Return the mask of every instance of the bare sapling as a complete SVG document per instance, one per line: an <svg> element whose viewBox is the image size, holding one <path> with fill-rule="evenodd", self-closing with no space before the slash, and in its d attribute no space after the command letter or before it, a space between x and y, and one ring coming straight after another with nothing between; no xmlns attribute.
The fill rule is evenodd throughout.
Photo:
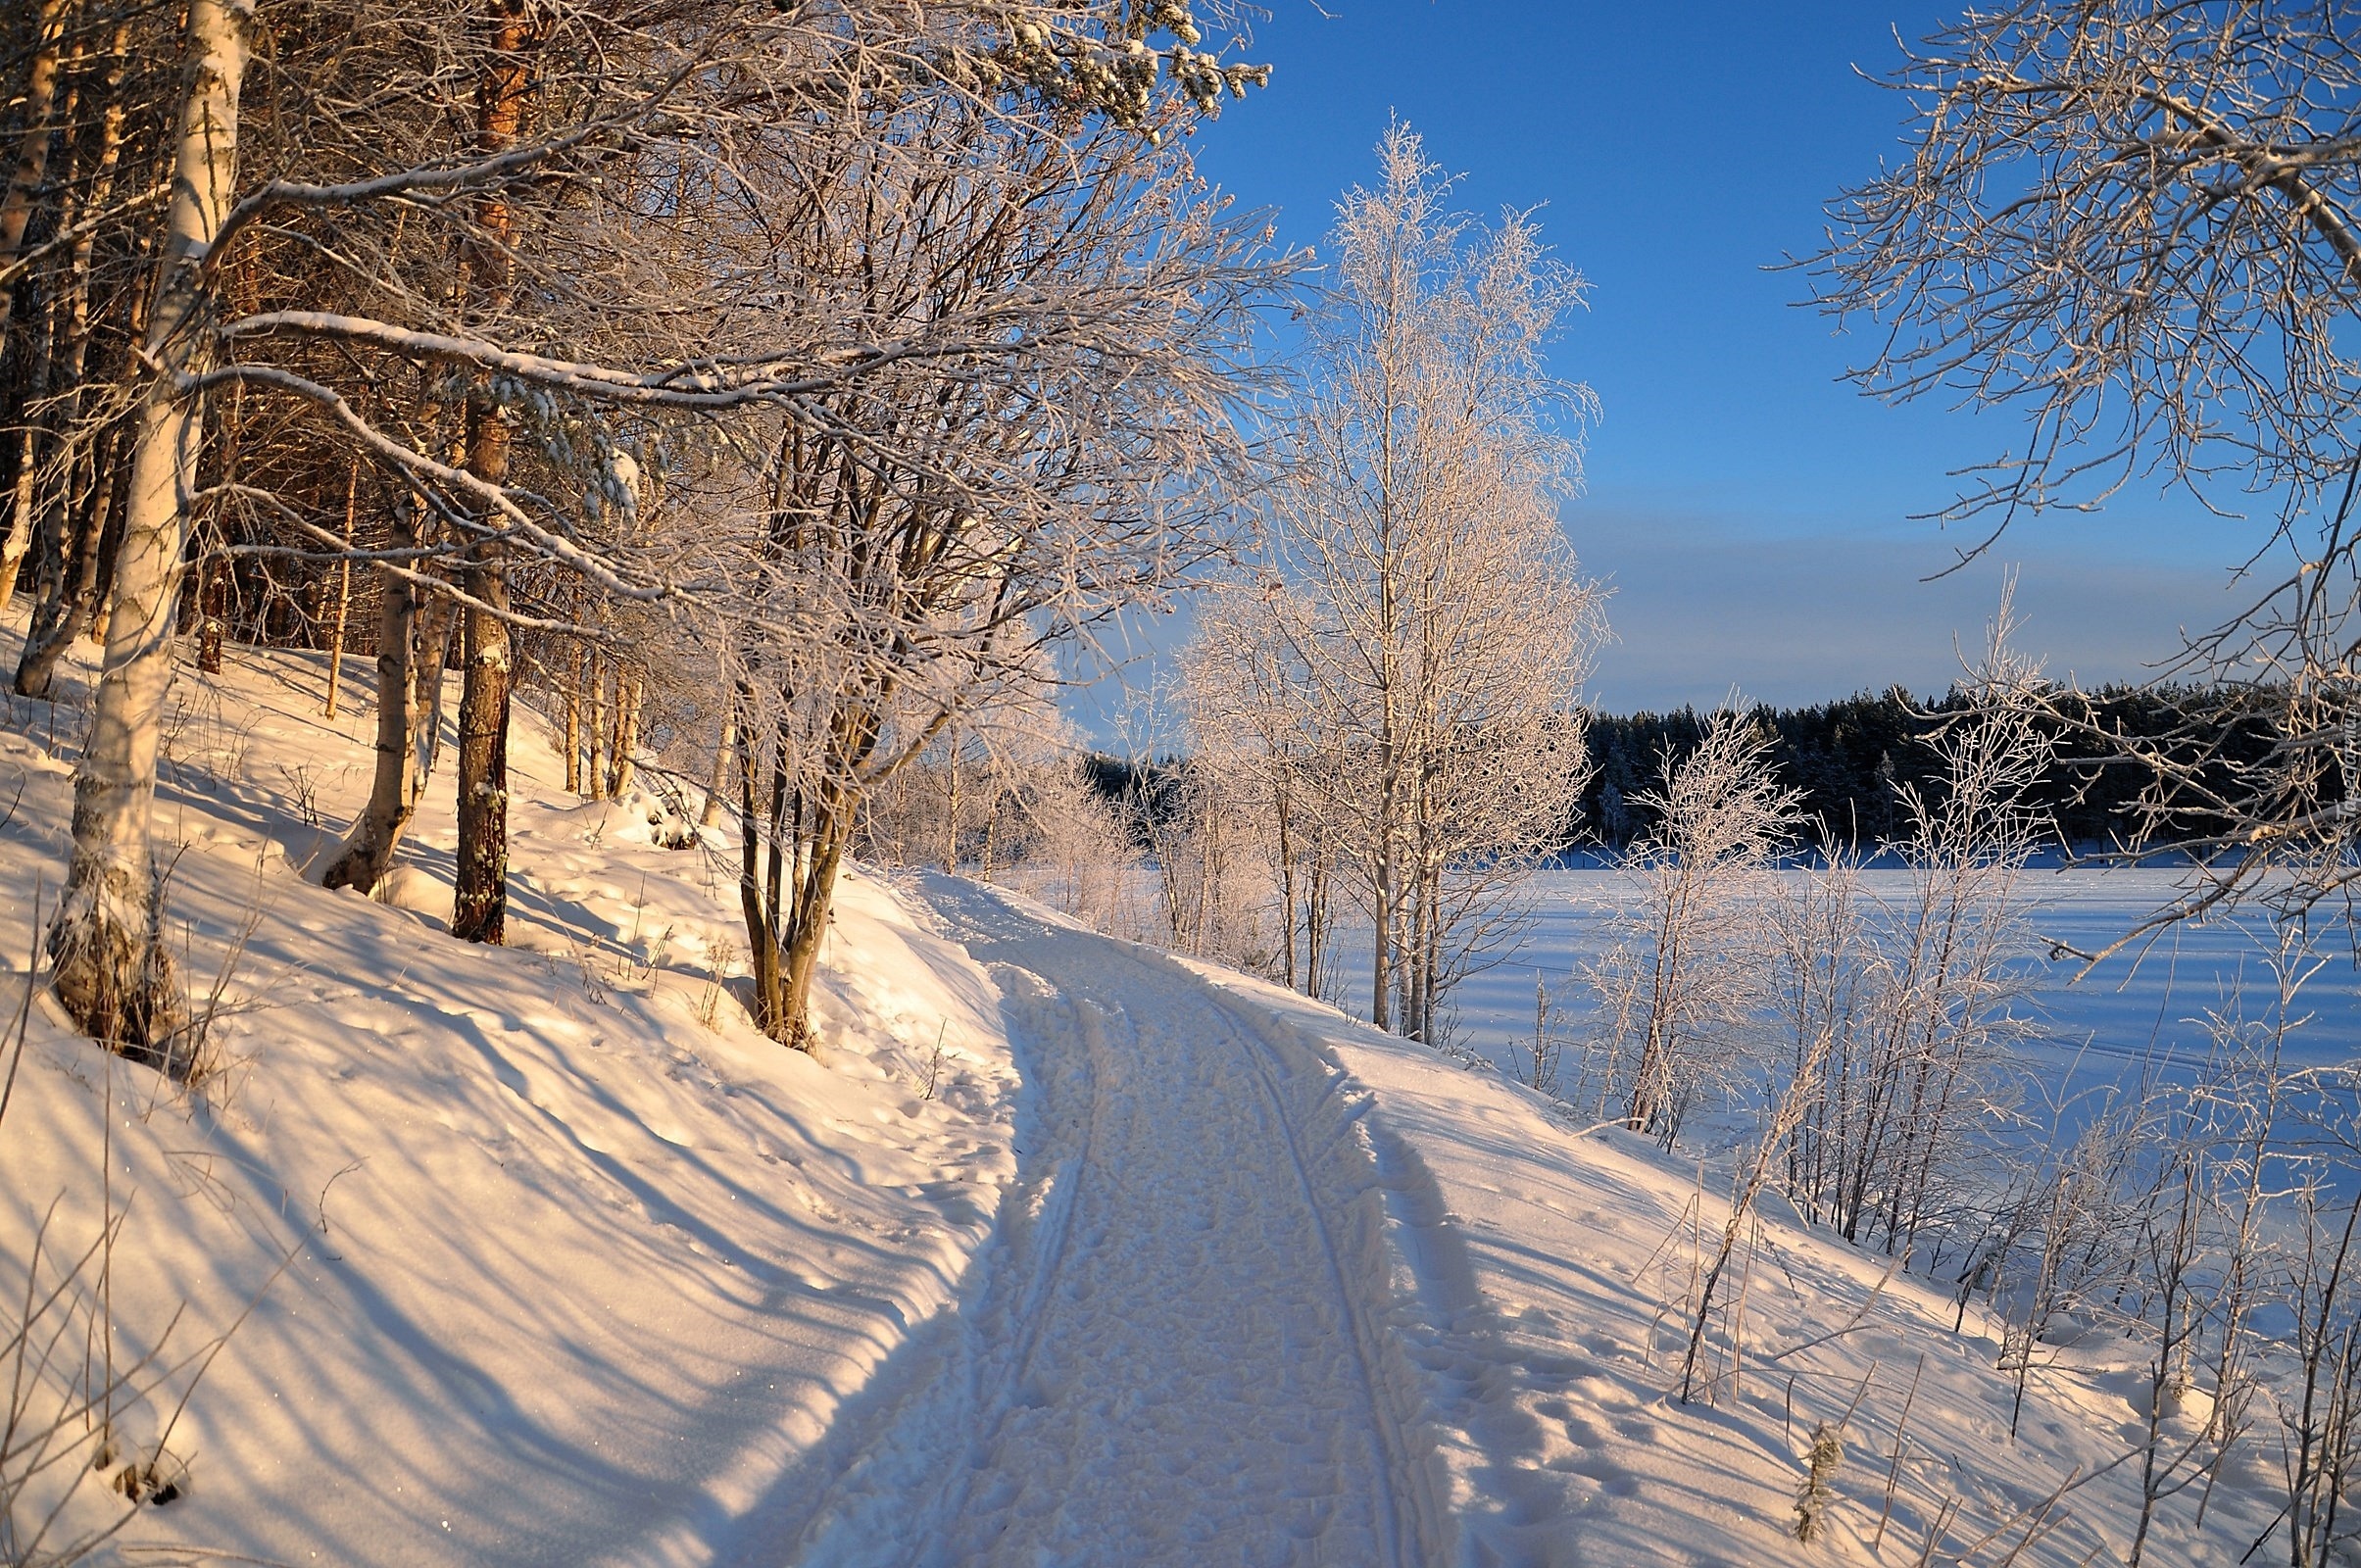
<svg viewBox="0 0 2361 1568"><path fill-rule="evenodd" d="M1865 953L1830 967L1817 989L1819 1009L1833 1027L1830 1049L1821 1056L1824 1088L1797 1132L1789 1168L1790 1194L1803 1212L1838 1229L1848 1241L1911 1251L1932 1220L1939 1175L1959 1173L1990 1150L1989 1138L2006 1114L2003 1074L2015 1045L2038 1026L2026 1003L2029 961L2040 950L2029 920L2028 863L2048 835L2049 820L2036 799L2052 751L2040 717L2044 686L2037 671L2009 654L2010 610L2005 594L1983 659L1960 689L1967 703L1929 738L1941 769L1930 788L1897 790L1905 827L1894 849L1908 871L1902 890L1860 914L1866 938L1832 910L1806 925L1805 953L1815 944L1865 941Z"/></svg>
<svg viewBox="0 0 2361 1568"><path fill-rule="evenodd" d="M2070 1145L2042 1166L2041 1180L2028 1184L2012 1231L2036 1244L2030 1276L2019 1284L2019 1300L2004 1315L1997 1369L2010 1380L2012 1395L2009 1435L2015 1438L2035 1372L2043 1365L2043 1347L2055 1330L2128 1286L2132 1257L2114 1240L2126 1234L2140 1210L2141 1157L2159 1134L2158 1114L2142 1086L2113 1092Z"/></svg>
<svg viewBox="0 0 2361 1568"><path fill-rule="evenodd" d="M1558 1021L1558 1009L1541 973L1536 970L1534 1027L1525 1066L1515 1074L1528 1087L1553 1100L1559 1099L1560 1069L1566 1039ZM1510 1048L1513 1057L1518 1043L1511 1041Z"/></svg>
<svg viewBox="0 0 2361 1568"><path fill-rule="evenodd" d="M1759 1197L1779 1174L1796 1133L1824 1091L1825 1065L1845 1020L1842 989L1857 950L1845 944L1822 949L1811 938L1826 932L1842 943L1851 930L1847 917L1856 898L1857 867L1850 859L1836 858L1827 867L1802 871L1800 889L1780 895L1792 906L1775 924L1788 936L1803 938L1781 956L1790 966L1783 997L1798 1042L1798 1054L1784 1083L1776 1089L1757 1136L1741 1151L1725 1222L1697 1295L1682 1369L1679 1397L1686 1404L1694 1397L1715 1297Z"/></svg>
<svg viewBox="0 0 2361 1568"><path fill-rule="evenodd" d="M1602 1010L1625 1026L1616 1046L1624 1057L1625 1124L1672 1148L1687 1112L1712 1088L1734 1086L1758 1015L1769 952L1754 906L1767 893L1770 858L1799 824L1798 796L1776 779L1770 761L1771 736L1734 702L1712 717L1700 746L1685 760L1664 759L1659 787L1645 798L1656 823L1634 847L1624 866L1636 892L1614 918L1616 944L1590 971Z"/></svg>
<svg viewBox="0 0 2361 1568"><path fill-rule="evenodd" d="M2271 987L2262 1018L2246 1016L2239 992L2204 1019L2214 1044L2214 1069L2196 1090L2218 1127L2211 1158L2215 1204L2220 1214L2209 1397L2205 1428L2211 1450L2193 1523L2201 1531L2222 1472L2233 1450L2254 1424L2256 1400L2261 1394L2260 1340L2251 1321L2271 1303L2278 1214L2301 1184L2289 1178L2306 1163L2284 1147L2279 1122L2290 1108L2290 1081L2301 1082L2286 1061L2290 1037L2309 1020L2300 1004L2301 989L2328 961L2315 948L2317 934L2301 922L2280 925L2276 950L2265 959Z"/></svg>
<svg viewBox="0 0 2361 1568"><path fill-rule="evenodd" d="M2297 1161L2297 1179L2287 1203L2294 1225L2277 1305L2293 1316L2292 1368L2276 1388L2286 1506L2266 1538L2284 1525L2290 1568L2322 1568L2339 1558L2351 1527L2338 1528L2355 1482L2361 1480L2361 1298L2355 1281L2361 1259L2353 1245L2361 1233L2361 1202L2338 1190L2334 1178L2350 1171L2361 1142L2347 1088L2330 1083L2328 1075L2305 1074L2302 1117L2308 1150Z"/></svg>

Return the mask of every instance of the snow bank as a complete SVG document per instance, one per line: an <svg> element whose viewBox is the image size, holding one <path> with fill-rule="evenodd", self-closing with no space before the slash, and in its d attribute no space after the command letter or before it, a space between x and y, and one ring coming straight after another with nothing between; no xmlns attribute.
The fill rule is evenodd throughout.
<svg viewBox="0 0 2361 1568"><path fill-rule="evenodd" d="M2015 1441L2008 1436L2013 1382L1996 1371L2000 1326L1977 1305L1954 1334L1955 1303L1875 1257L1802 1226L1768 1199L1748 1279L1739 1365L1718 1353L1712 1402L1675 1403L1702 1185L1703 1244L1713 1246L1727 1215L1724 1178L1669 1159L1623 1130L1571 1133L1537 1096L1489 1072L1467 1070L1275 987L1193 964L1254 1011L1264 1030L1319 1053L1345 1094L1371 1098L1360 1127L1394 1262L1390 1327L1423 1377L1425 1430L1449 1473L1452 1543L1436 1562L1563 1567L1622 1564L1742 1568L1782 1561L2007 1563L2032 1568L2123 1560L2138 1512L2144 1349L2118 1342L2042 1348ZM2164 1503L2148 1546L2150 1562L2234 1565L2272 1520L2270 1455L2250 1442L2226 1469L2201 1539L2190 1529L2199 1487ZM1813 1429L1842 1423L1845 1450L1824 1535L1807 1549L1791 1535ZM1906 1400L1907 1436L1893 1463Z"/></svg>
<svg viewBox="0 0 2361 1568"><path fill-rule="evenodd" d="M368 783L370 670L348 661L346 715L323 722L320 656L242 655L225 675L179 681L158 817L172 861L170 917L200 995L226 969L215 1038L228 1065L194 1098L89 1046L36 992L22 1069L0 1137L0 1291L19 1293L35 1227L79 1250L111 1205L126 1216L110 1270L120 1364L152 1347L177 1311L167 1356L197 1351L236 1324L169 1435L186 1486L170 1507L141 1509L125 1540L186 1544L293 1564L688 1563L748 1555L806 1506L796 1469L911 1330L952 1304L1010 1177L1016 1079L992 980L872 879L849 877L825 956L824 1064L770 1044L721 989L742 947L728 843L673 852L653 845L649 797L583 807L561 791L562 765L521 713L515 756L512 947L484 950L443 936L456 830L447 759L383 903L317 890L296 871L350 819ZM0 724L0 941L14 1011L44 900L64 874L72 758L89 702L83 666L55 705L13 702ZM126 1447L153 1443L170 1406L154 1402L120 1417Z"/></svg>

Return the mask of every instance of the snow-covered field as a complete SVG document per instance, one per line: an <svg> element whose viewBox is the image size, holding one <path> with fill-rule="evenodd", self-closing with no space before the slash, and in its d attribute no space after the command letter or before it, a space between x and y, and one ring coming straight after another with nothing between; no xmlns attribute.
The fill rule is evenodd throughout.
<svg viewBox="0 0 2361 1568"><path fill-rule="evenodd" d="M2062 1349L2038 1371L2013 1444L1995 1324L1854 1250L1767 1213L1735 1344L1715 1336L1710 1402L1673 1401L1680 1299L1721 1205L1715 1178L1615 1132L1571 1137L1536 1096L1277 989L1081 930L1015 896L945 878L853 882L828 950L823 1060L781 1052L713 989L735 927L730 883L707 855L650 847L646 802L571 805L545 745L521 735L516 776L517 945L487 951L443 936L453 826L446 773L388 905L311 889L297 868L359 799L368 710L323 725L318 658L270 654L185 693L162 811L176 857L172 906L203 990L245 929L218 1029L232 1064L204 1095L184 1099L70 1034L42 996L0 1139L0 1298L19 1299L35 1228L79 1250L110 1211L128 1212L109 1271L119 1363L148 1347L178 1308L174 1352L228 1335L166 1440L185 1489L125 1535L288 1563L1718 1565L1822 1560L2059 1567L2121 1560L2134 1512L2136 1345ZM76 710L18 703L1 728L0 937L23 987L40 896L61 874ZM2197 1540L2189 1497L2167 1504L2150 1562L2234 1565L2272 1517L2271 1453L2253 1444L2233 1460ZM1843 1426L1828 1533L1807 1549L1791 1537L1803 1455L1819 1423ZM1592 920L1573 881L1541 936L1572 954ZM1504 1029L1531 1004L1531 977L1496 973ZM154 1442L168 1404L120 1417L125 1446ZM2156 994L2128 989L2109 1007L2154 1014ZM81 1373L80 1328L51 1377ZM2133 895L2108 889L2089 916L2109 919Z"/></svg>

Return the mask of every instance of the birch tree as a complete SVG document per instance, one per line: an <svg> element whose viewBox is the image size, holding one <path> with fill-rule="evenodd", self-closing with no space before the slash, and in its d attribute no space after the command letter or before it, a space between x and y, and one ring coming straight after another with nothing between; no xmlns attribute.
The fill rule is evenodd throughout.
<svg viewBox="0 0 2361 1568"><path fill-rule="evenodd" d="M1238 706L1201 705L1199 734L1258 735L1267 766L1335 768L1340 787L1293 791L1314 837L1339 847L1340 864L1369 922L1371 1019L1421 1040L1437 1037L1446 994L1500 937L1522 873L1563 840L1586 766L1577 696L1601 626L1599 591L1581 575L1556 514L1579 481L1579 436L1591 396L1549 374L1544 353L1584 289L1517 214L1483 231L1448 210L1450 187L1409 128L1395 124L1379 148L1380 181L1339 203L1334 274L1309 325L1304 391L1288 409L1287 473L1267 503L1269 540L1252 590L1206 626L1232 649L1205 656L1240 676L1217 684ZM1290 700L1309 710L1299 726L1270 711Z"/></svg>
<svg viewBox="0 0 2361 1568"><path fill-rule="evenodd" d="M211 370L203 275L229 216L236 174L238 105L248 58L252 0L190 0L186 21L189 62L180 107L170 202L133 446L126 517L117 563L114 603L91 737L74 776L74 854L61 904L47 938L55 991L90 1032L171 1068L183 1008L162 934L159 879L152 845L156 758L163 703L172 674L173 615L201 434L186 388Z"/></svg>
<svg viewBox="0 0 2361 1568"><path fill-rule="evenodd" d="M201 63L182 106L163 275L148 308L98 736L85 761L71 898L53 934L62 996L90 1028L134 1046L169 1033L169 966L156 943L145 805L188 538L203 525L208 563L232 555L338 559L349 546L317 498L348 493L356 458L392 519L360 554L391 585L379 652L409 667L389 670L372 803L332 875L365 886L380 874L417 794L415 709L442 656L416 621L446 610L463 619L462 873L454 929L498 941L506 882L503 761L512 670L508 627L579 631L559 605L588 599L744 621L776 638L810 629L700 537L620 526L626 467L647 467L693 428L752 425L721 444L771 449L783 423L956 487L925 431L851 420L833 393L894 379L906 409L926 376L939 388L1013 380L1042 345L1098 327L1022 281L901 317L847 312L797 270L766 215L841 196L811 183L850 122L874 130L898 104L951 105L982 122L1012 114L1058 142L1111 126L1138 141L1261 77L1215 57L1184 7L1076 3L849 7L697 0L636 11L408 0L343 10L272 8L269 90L242 122L238 92L252 7L227 0L190 12L188 57ZM269 464L250 465L235 439L202 455L207 425L272 432ZM579 588L519 606L511 588L536 572ZM34 250L61 255L57 236L0 266L12 284ZM120 232L140 209L120 198L104 218ZM209 590L199 592L209 649L220 632ZM241 184L239 147L259 148Z"/></svg>

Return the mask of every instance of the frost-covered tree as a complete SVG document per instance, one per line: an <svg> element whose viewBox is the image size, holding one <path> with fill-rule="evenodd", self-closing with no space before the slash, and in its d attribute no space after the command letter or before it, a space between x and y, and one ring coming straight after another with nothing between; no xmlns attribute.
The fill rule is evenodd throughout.
<svg viewBox="0 0 2361 1568"><path fill-rule="evenodd" d="M1267 546L1206 622L1192 722L1208 756L1241 760L1249 798L1288 820L1281 897L1304 910L1317 883L1298 889L1294 876L1339 875L1369 922L1371 1018L1418 1039L1436 1038L1448 989L1493 950L1525 871L1561 842L1587 766L1577 698L1600 625L1599 590L1580 574L1557 514L1579 479L1579 435L1591 396L1549 374L1543 354L1584 287L1518 214L1481 230L1449 210L1450 187L1408 127L1395 124L1380 147L1380 181L1341 200L1330 287L1308 320L1303 390L1285 412L1287 470L1267 499Z"/></svg>
<svg viewBox="0 0 2361 1568"><path fill-rule="evenodd" d="M843 140L808 166L812 198L769 215L769 231L833 318L866 323L865 335L927 334L937 321L1004 320L1009 344L977 347L955 364L913 363L811 398L775 421L754 490L706 541L719 573L759 596L766 613L717 621L738 699L741 894L754 953L759 1021L784 1043L807 1043L807 1001L839 872L868 797L967 716L1042 691L1055 675L1047 650L1127 606L1159 597L1180 573L1223 549L1235 523L1223 502L1245 454L1235 416L1253 377L1242 357L1253 308L1276 277L1256 235L1201 187L1177 139L1158 144L1115 124L1076 137L1061 117L935 99L840 121Z"/></svg>
<svg viewBox="0 0 2361 1568"><path fill-rule="evenodd" d="M1862 390L1897 400L1933 395L2024 414L2023 439L1975 472L1948 514L1998 531L2031 513L2093 508L2137 480L2183 487L2230 520L2245 497L2277 515L2229 552L2254 561L2245 612L2186 644L2160 677L2221 693L2173 735L2145 742L2113 734L2062 704L2059 719L2085 746L2121 757L2152 781L2136 824L2152 846L2195 867L2169 919L2251 896L2289 915L2336 898L2353 876L2360 817L2350 796L2361 697L2350 662L2361 589L2353 501L2361 461L2361 371L2352 318L2361 301L2361 74L2349 7L2328 0L2034 0L1972 11L1908 52L1887 82L1906 106L1908 154L1832 204L1830 245L1813 262L1821 303L1871 327L1872 354L1851 372ZM2229 724L2261 722L2273 733L2259 761L2224 755L2214 740Z"/></svg>
<svg viewBox="0 0 2361 1568"><path fill-rule="evenodd" d="M418 792L420 710L447 655L462 662L460 883L453 930L496 942L505 906L505 740L516 662L513 630L612 636L586 607L664 605L710 625L732 616L774 637L809 630L697 531L641 525L636 491L676 465L717 496L734 489L714 452L736 452L739 495L790 424L814 446L858 447L956 497L973 476L945 468L927 424L848 416L847 390L875 389L877 407L922 408L918 390L1028 386L1026 367L1107 327L1010 267L998 292L907 297L900 311L846 309L842 272L812 274L783 215L813 206L859 229L871 186L832 184L848 134L900 135L915 112L1009 122L1046 148L1120 133L1143 143L1262 74L1215 57L1186 6L1095 0L854 5L698 0L637 11L448 0L382 0L357 7L219 0L178 14L69 0L7 33L31 41L29 84L88 92L128 63L126 163L154 179L12 177L0 210L0 285L13 316L9 405L58 418L45 367L72 345L82 234L106 257L161 257L163 284L123 306L141 352L122 354L118 386L14 465L6 557L34 559L44 613L66 626L100 588L110 638L99 729L84 761L71 895L52 935L62 995L86 1025L139 1050L171 1032L170 968L157 940L146 803L174 617L193 608L205 658L219 655L224 576L232 561L364 559L381 577L383 706L376 789L332 878L367 886L383 870ZM111 146L103 113L64 139L71 169ZM249 45L268 63L267 93L238 94ZM47 621L22 677L37 684L58 644ZM166 115L151 60L182 67ZM49 149L33 105L18 147ZM1055 469L1056 441L1031 456Z"/></svg>

